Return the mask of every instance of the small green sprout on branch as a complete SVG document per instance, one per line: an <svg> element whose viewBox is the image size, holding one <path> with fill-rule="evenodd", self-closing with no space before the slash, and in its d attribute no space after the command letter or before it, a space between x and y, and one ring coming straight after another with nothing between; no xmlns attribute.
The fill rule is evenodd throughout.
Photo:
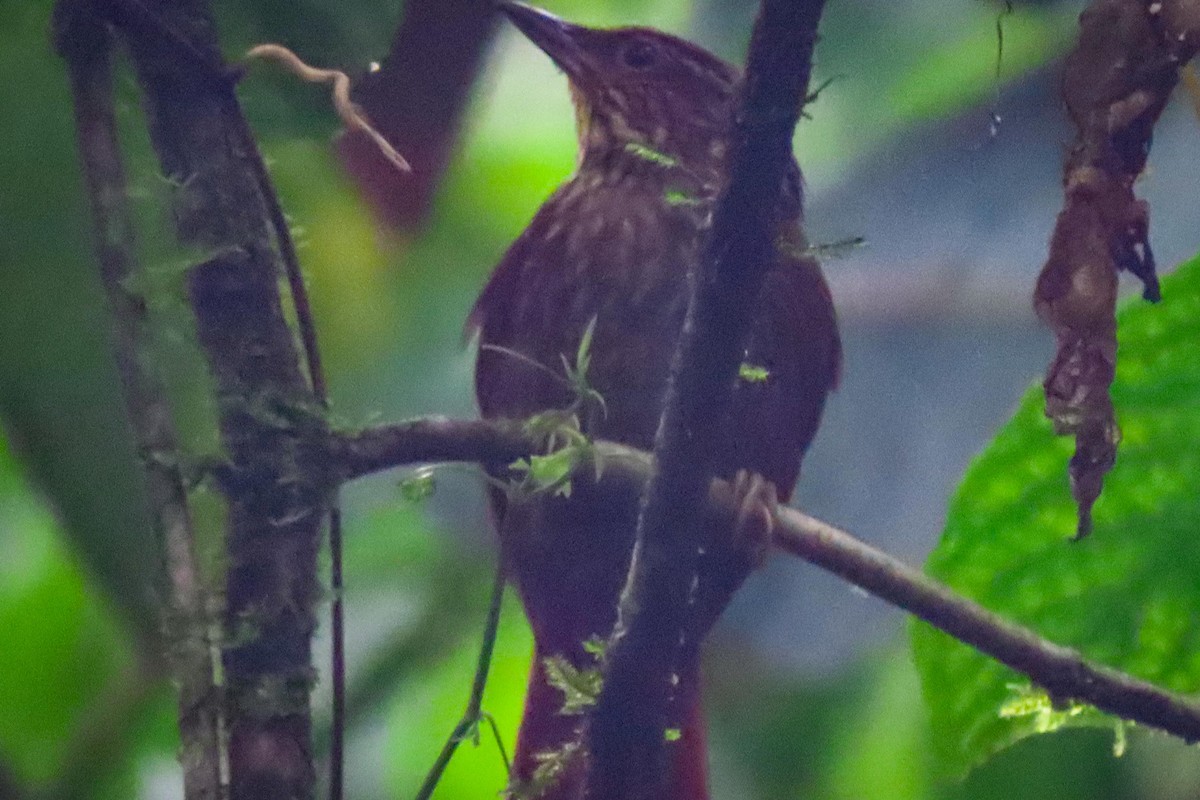
<svg viewBox="0 0 1200 800"><path fill-rule="evenodd" d="M484 344L484 348L512 357L549 375L569 389L574 399L566 408L549 410L532 416L524 425L530 435L546 442L546 453L519 459L508 465L514 479L499 486L509 494L524 497L540 494L569 497L572 489L571 476L580 465L590 462L595 464L597 480L601 477L601 464L582 420L591 418L592 414L608 415L604 397L591 385L588 375L591 364L591 350L598 318L593 316L583 332L573 363L562 354L563 376L524 354L502 347Z"/></svg>
<svg viewBox="0 0 1200 800"><path fill-rule="evenodd" d="M770 378L770 372L766 367L749 363L750 362L742 362L739 367L739 379L744 382L753 384L764 383Z"/></svg>

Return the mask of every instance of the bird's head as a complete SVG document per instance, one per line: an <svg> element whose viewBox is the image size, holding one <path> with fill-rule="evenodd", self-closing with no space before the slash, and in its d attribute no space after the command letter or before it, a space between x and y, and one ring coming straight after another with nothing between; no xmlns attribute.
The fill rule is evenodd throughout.
<svg viewBox="0 0 1200 800"><path fill-rule="evenodd" d="M679 38L646 28L595 29L571 24L535 7L507 0L498 6L523 34L547 54L568 77L576 114L582 166L609 164L627 155L667 166L677 165L706 179L719 174L723 166L731 112L740 79L739 70L710 53Z"/></svg>

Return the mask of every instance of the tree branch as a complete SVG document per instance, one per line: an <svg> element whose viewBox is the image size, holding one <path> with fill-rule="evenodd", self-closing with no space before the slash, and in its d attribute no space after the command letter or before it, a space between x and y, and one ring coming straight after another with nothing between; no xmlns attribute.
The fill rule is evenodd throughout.
<svg viewBox="0 0 1200 800"><path fill-rule="evenodd" d="M1030 678L1057 700L1073 700L1092 705L1103 711L1193 741L1200 740L1200 699L1173 693L1122 672L1085 659L1078 651L1058 645L996 614L910 566L835 527L788 507L779 507L775 515L774 540L777 549L803 559L908 612ZM331 436L331 467L347 479L390 468L440 461L467 461L500 465L544 450L544 442L521 432L524 426L515 422L429 418ZM640 491L654 472L650 454L611 442L593 442L594 461L577 465L574 480L594 480L599 466L602 480ZM740 510L732 485L720 479L710 481L700 514L731 526Z"/></svg>
<svg viewBox="0 0 1200 800"><path fill-rule="evenodd" d="M318 591L316 564L320 525L327 509L330 483L323 472L326 431L324 415L301 370L296 344L284 314L279 289L281 264L259 176L264 173L258 151L238 106L231 75L220 58L209 8L203 0L126 0L115 7L113 22L127 41L144 94L152 141L165 176L175 188L173 212L180 241L207 254L186 276L199 339L215 380L221 437L230 465L219 477L228 502L225 632L222 652L228 713L228 769L232 799L303 800L313 797L315 780L310 741L311 645Z"/></svg>
<svg viewBox="0 0 1200 800"><path fill-rule="evenodd" d="M118 140L114 110L110 35L90 2L63 0L55 7L54 31L57 50L67 62L79 149L89 196L100 275L110 309L112 343L128 417L141 459L151 513L163 562L161 594L168 600L164 616L168 658L179 689L178 702L185 798L218 799L227 794L219 762L224 721L222 699L215 682L214 667L219 654L209 636L208 598L195 557L193 525L181 471L178 438L165 388L154 367L145 300L132 288L135 273L134 236L124 166ZM158 642L152 644L150 659L160 659Z"/></svg>
<svg viewBox="0 0 1200 800"><path fill-rule="evenodd" d="M329 553L330 557L330 663L331 711L328 790L329 800L342 800L344 787L345 686L345 631L343 561L343 523L339 496L336 487L327 499ZM283 265L313 397L325 413L329 410L328 387L317 337L315 320L294 240L265 163L256 149L249 161L264 203L267 218ZM259 45L247 55L263 54L264 48L276 58L282 58L294 72L299 72L304 79L311 80L312 72L327 73L317 80L327 80L330 71L312 70L289 51L276 45ZM247 119L239 112L234 120L238 125L238 132L245 141L254 141L254 136ZM334 92L335 106L341 116L350 104L343 88ZM408 168L403 158L393 150L388 156L397 168ZM385 149L391 146L381 142Z"/></svg>
<svg viewBox="0 0 1200 800"><path fill-rule="evenodd" d="M535 452L540 443L536 437L528 433L522 423L508 420L459 420L440 417L424 417L407 421L377 426L358 432L337 434L330 438L331 469L345 481L399 466L442 461L466 461L501 467Z"/></svg>
<svg viewBox="0 0 1200 800"><path fill-rule="evenodd" d="M688 617L691 588L696 578L700 543L700 502L713 470L715 433L728 407L753 310L765 276L775 256L776 212L792 156L791 141L807 91L823 0L764 0L751 39L740 106L733 122L729 179L715 206L711 233L697 274L656 440L659 471L647 488L631 565L604 669L604 688L589 719L587 796L598 800L656 797L664 775L664 737L679 652Z"/></svg>
<svg viewBox="0 0 1200 800"><path fill-rule="evenodd" d="M912 567L833 526L792 509L781 509L775 534L776 546L840 577L895 606L906 611L1015 670L1027 675L1057 702L1073 700L1091 705L1102 711L1177 735L1190 743L1200 741L1200 699L1170 692L1120 671L1085 659L1077 650L1058 645L964 597Z"/></svg>

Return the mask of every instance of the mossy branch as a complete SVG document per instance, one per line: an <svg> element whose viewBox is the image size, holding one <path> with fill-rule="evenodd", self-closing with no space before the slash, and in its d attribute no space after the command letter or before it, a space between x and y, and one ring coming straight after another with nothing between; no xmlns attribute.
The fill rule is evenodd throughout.
<svg viewBox="0 0 1200 800"><path fill-rule="evenodd" d="M146 301L132 286L139 272L125 168L118 137L114 106L112 36L93 3L63 0L54 8L55 47L67 63L78 143L92 216L96 257L110 313L110 334L128 420L138 450L162 564L160 592L166 603L160 623L149 630L162 630L165 641L144 642L144 652L156 661L154 672L162 669L157 659L163 649L179 689L178 708L185 797L219 800L228 796L228 779L221 764L226 722L222 691L216 677L220 652L210 636L210 601L196 559L194 529L181 467L179 440L163 380L154 367ZM142 692L152 676L140 673L134 678ZM108 736L107 727L94 735Z"/></svg>

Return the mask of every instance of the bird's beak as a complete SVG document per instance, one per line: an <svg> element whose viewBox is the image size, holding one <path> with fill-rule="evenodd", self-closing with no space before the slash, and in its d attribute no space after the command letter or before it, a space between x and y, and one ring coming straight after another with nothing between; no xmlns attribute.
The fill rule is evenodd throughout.
<svg viewBox="0 0 1200 800"><path fill-rule="evenodd" d="M587 29L569 23L545 11L526 4L509 0L502 0L496 5L525 36L549 56L559 68L563 70L574 83L584 78L585 65L584 50L580 41Z"/></svg>

